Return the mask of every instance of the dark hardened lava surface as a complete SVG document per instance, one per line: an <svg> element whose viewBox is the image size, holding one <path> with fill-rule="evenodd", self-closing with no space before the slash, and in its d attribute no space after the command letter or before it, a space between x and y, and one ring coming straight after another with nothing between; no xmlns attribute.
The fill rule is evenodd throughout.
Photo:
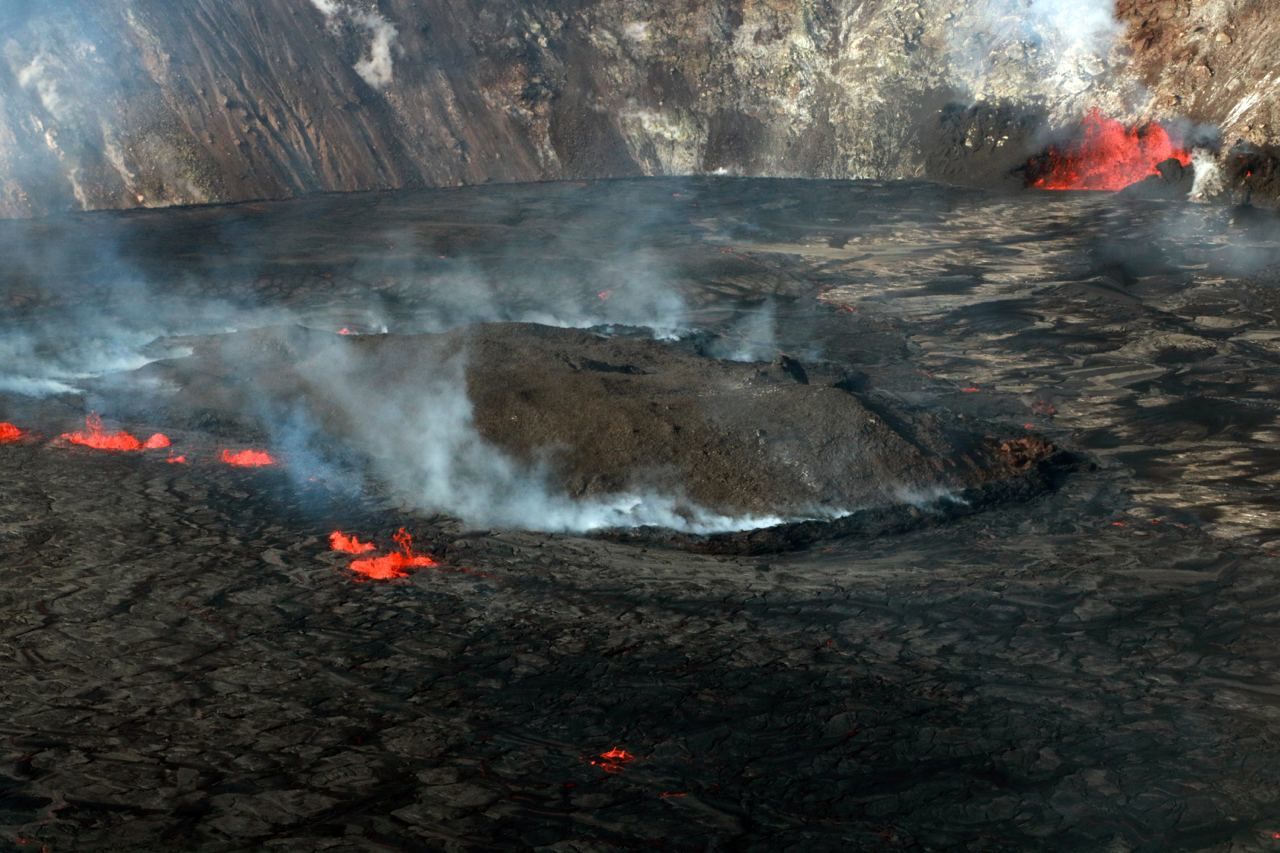
<svg viewBox="0 0 1280 853"><path fill-rule="evenodd" d="M554 288L586 298L627 281L616 265L624 243L685 296L695 326L732 335L739 312L772 300L781 350L846 365L913 406L1039 434L1092 460L1046 495L892 535L826 539L794 553L725 557L600 538L477 530L276 469L240 470L216 464L207 450L229 440L217 423L171 433L192 464L48 445L91 405L115 416L129 400L1 397L0 415L40 434L0 448L0 744L0 839L17 850L854 849L1274 850L1280 825L1280 692L1276 384L1280 345L1274 221L1218 209L1147 204L1099 196L995 196L923 186L764 181L653 181L439 191L1 225L4 335L68 315L112 317L128 279L170 298L216 298L241 307L288 307L316 329L384 319L394 332L424 330L441 279L455 271L490 284L498 305L521 305ZM384 541L402 523L442 565L387 584L357 582L324 540L337 527ZM637 757L613 774L590 761L615 746ZM134 411L126 424L139 433L169 426Z"/></svg>

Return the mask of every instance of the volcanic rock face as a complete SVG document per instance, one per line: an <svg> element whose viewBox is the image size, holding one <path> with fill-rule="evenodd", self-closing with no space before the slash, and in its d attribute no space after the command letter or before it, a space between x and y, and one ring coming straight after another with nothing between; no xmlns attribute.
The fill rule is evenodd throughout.
<svg viewBox="0 0 1280 853"><path fill-rule="evenodd" d="M1117 0L1117 13L1128 22L1128 38L1133 50L1133 68L1154 92L1154 108L1219 126L1224 140L1230 144L1241 139L1256 144L1274 144L1280 140L1280 78L1275 65L1276 23L1274 7L1264 3L1234 0L1200 3L1185 0Z"/></svg>
<svg viewBox="0 0 1280 853"><path fill-rule="evenodd" d="M678 345L527 324L490 324L437 335L341 337L292 327L213 338L197 345L195 355L159 369L182 389L176 406L189 420L232 419L236 412L288 411L295 422L300 411L326 435L373 451L374 469L409 497L430 505L445 478L457 492L480 495L533 486L533 478L512 476L512 469L541 472L549 495L566 495L576 500L608 500L620 495L676 495L678 513L693 507L731 517L784 518L831 517L857 508L926 501L994 481L1019 479L1053 450L1034 441L999 442L852 389L846 377L784 359L773 365L716 361ZM537 527L548 524L528 502L530 517L517 520L475 508L481 522L497 520ZM467 514L470 503L428 507Z"/></svg>
<svg viewBox="0 0 1280 853"><path fill-rule="evenodd" d="M0 7L0 215L26 215L71 208L113 208L290 196L308 192L563 178L714 172L769 176L892 178L925 177L990 184L1001 182L1039 144L1042 122L1069 122L1096 105L1118 116L1152 112L1221 125L1229 142L1240 136L1260 145L1277 141L1270 46L1277 26L1262 4L1121 3L1118 11L1131 26L1132 60L1120 48L1126 39L1106 0L1073 3L1066 15L1054 4L920 0L786 0L656 4L625 0L543 0L514 4L423 0L126 0L11 0Z"/></svg>

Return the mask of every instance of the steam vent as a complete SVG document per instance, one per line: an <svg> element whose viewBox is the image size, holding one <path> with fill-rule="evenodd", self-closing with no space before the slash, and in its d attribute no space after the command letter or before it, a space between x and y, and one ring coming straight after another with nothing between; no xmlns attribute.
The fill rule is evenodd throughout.
<svg viewBox="0 0 1280 853"><path fill-rule="evenodd" d="M0 0L0 722L0 851L1026 851L1280 851L1280 340L1280 14L1261 2L819 0L439 2L435 0Z"/></svg>

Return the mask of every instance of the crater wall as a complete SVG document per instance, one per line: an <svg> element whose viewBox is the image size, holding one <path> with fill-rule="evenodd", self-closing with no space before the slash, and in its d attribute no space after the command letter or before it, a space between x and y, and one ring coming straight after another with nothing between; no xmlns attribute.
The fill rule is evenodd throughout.
<svg viewBox="0 0 1280 853"><path fill-rule="evenodd" d="M1096 105L1118 117L1177 119L1220 127L1224 140L1275 144L1279 76L1270 63L1279 25L1260 2L1082 1L1062 5L994 0L957 4L931 0L690 0L657 4L626 0L536 0L507 4L460 0L8 0L0 18L0 216L29 216L70 209L120 208L290 197L304 193L574 178L707 173L885 179L920 177L987 185L1002 183L1051 130Z"/></svg>

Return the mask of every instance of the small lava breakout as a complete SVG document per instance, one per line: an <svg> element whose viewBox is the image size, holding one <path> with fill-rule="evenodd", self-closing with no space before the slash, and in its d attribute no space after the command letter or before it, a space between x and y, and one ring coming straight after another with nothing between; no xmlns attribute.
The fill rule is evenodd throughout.
<svg viewBox="0 0 1280 853"><path fill-rule="evenodd" d="M155 433L144 441L125 431L107 432L103 427L101 417L94 413L85 417L85 430L62 434L61 438L73 444L89 447L97 450L115 452L134 452L167 448L171 446L170 438L160 433Z"/></svg>
<svg viewBox="0 0 1280 853"><path fill-rule="evenodd" d="M276 459L266 451L247 449L234 451L227 449L223 449L219 456L221 462L229 466L245 468L255 468L272 466L276 464Z"/></svg>
<svg viewBox="0 0 1280 853"><path fill-rule="evenodd" d="M618 773L635 760L635 756L626 750L618 747L614 747L592 759L590 763L608 773Z"/></svg>

